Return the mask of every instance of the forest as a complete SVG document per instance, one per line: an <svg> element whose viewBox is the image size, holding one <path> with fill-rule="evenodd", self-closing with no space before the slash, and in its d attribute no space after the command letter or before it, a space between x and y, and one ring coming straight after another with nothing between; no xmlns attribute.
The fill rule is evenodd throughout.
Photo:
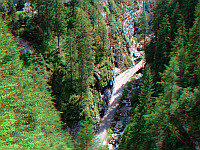
<svg viewBox="0 0 200 150"><path fill-rule="evenodd" d="M200 97L199 85L200 77L200 60L199 56L200 48L199 44L200 38L200 5L199 1L193 0L157 0L153 10L152 27L153 36L150 42L145 45L146 65L143 71L143 83L137 104L131 111L131 122L125 130L122 140L119 147L120 150L147 150L151 149L174 150L191 150L200 148L199 142L200 128Z"/></svg>
<svg viewBox="0 0 200 150"><path fill-rule="evenodd" d="M112 93L112 84L115 73L114 68L119 68L124 71L134 66L131 42L125 31L124 22L124 14L129 5L135 5L136 10L143 1L143 8L138 18L133 19L136 28L131 35L136 42L142 45L141 50L145 52L144 58L146 63L142 71L143 75L142 80L143 84L137 92L137 99L133 102L134 106L130 112L131 123L126 127L120 142L118 149L123 150L149 150L153 149L168 150L187 150L200 149L200 60L199 56L200 48L199 44L200 36L200 0L68 0L64 1L58 0L0 0L0 94L1 98L0 105L0 149L39 149L108 150L108 146L101 144L95 136L96 132L96 125L102 117L102 110L109 101L109 97ZM78 122L80 126L75 136L71 131ZM154 4L152 16L148 8L153 2ZM109 91L109 96L105 96L105 91Z"/></svg>

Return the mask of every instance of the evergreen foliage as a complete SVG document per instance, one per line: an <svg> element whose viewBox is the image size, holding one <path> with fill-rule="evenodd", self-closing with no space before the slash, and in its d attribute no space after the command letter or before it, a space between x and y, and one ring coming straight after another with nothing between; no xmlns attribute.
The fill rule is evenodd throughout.
<svg viewBox="0 0 200 150"><path fill-rule="evenodd" d="M163 72L165 68L165 65L168 65L169 59L169 55L171 51L171 46L170 33L171 27L170 29L169 16L167 15L165 15L160 25L159 26L159 30L157 32L156 42L155 49L154 60L153 67L152 67L155 72L154 81L157 82L159 82L161 80L161 76L160 76L159 72ZM159 85L156 83L155 86L158 93L159 91L157 90L160 90Z"/></svg>
<svg viewBox="0 0 200 150"><path fill-rule="evenodd" d="M17 12L13 1L0 0L0 7L1 14L0 21L0 74L1 78L0 89L0 149L74 149L70 135L62 130L66 125L70 127L75 123L86 118L82 123L75 143L76 149L101 149L95 138L94 125L99 119L99 111L104 102L100 101L99 94L104 86L107 86L113 75L114 66L124 69L130 67L132 64L129 40L123 30L123 19L122 14L125 9L125 2L128 6L131 1L123 0L108 0L105 6L99 0L70 0L66 2L47 0L31 0L29 8ZM147 25L147 12L143 10L140 15L139 40L144 40L144 48L146 55L146 67L144 71L142 91L136 90L134 95L131 99L134 107L131 111L131 123L125 130L119 148L123 150L130 149L194 149L199 146L200 124L199 112L200 108L199 101L200 60L199 55L200 21L200 2L196 0L157 0L154 9L152 23L152 34L150 43L145 42L150 28ZM17 43L16 36L27 40L34 48L35 52L20 54L22 48Z"/></svg>
<svg viewBox="0 0 200 150"><path fill-rule="evenodd" d="M178 1L174 0L170 1L158 0L154 9L153 24L153 30L155 37L152 37L151 42L145 46L146 58L147 65L152 66L152 75L154 86L152 84L152 79L147 77L143 79L144 86L142 86L139 100L140 102L135 108L133 107L131 118L131 122L125 130L119 149L192 149L198 149L199 145L199 115L196 113L199 113L199 87L199 32L199 1L198 4L192 0L190 1ZM156 88L155 91L150 90L148 95L147 91L148 87L152 87ZM150 99L150 107L148 108L148 103L147 99ZM145 71L144 76L148 74L148 70ZM193 9L196 11L187 12ZM186 19L189 15L191 19ZM151 96L155 97L153 100Z"/></svg>
<svg viewBox="0 0 200 150"><path fill-rule="evenodd" d="M114 36L108 35L105 21L100 11L99 2L97 1L70 1L62 14L67 15L64 17L67 28L63 34L65 38L60 38L60 54L56 53L56 42L56 37L46 40L45 46L46 52L43 54L49 65L53 64L53 72L51 82L53 93L56 97L55 101L57 109L62 112L62 120L70 126L85 116L89 117L94 124L99 117L99 109L102 105L99 105L98 93L100 88L96 89L95 85L106 86L112 76L113 64L114 63L113 52L119 45L117 39L113 40ZM116 14L119 10L118 6L112 1L110 0L108 12L113 12L108 17L112 23L113 34L117 32L116 29L118 25L116 25L115 19L118 18ZM121 59L125 62L122 64L130 64L130 61ZM74 109L77 109L76 113L72 113ZM129 57L129 55L125 50L126 56ZM51 42L51 45L46 45ZM62 17L64 15L58 15ZM94 69L95 73L93 75Z"/></svg>
<svg viewBox="0 0 200 150"><path fill-rule="evenodd" d="M188 50L189 64L188 71L190 76L188 77L190 86L194 87L193 88L199 85L199 80L197 78L198 74L197 67L198 63L197 59L199 58L200 47L199 43L200 37L200 19L200 10L199 12L200 6L200 1L196 7L196 9L195 16L196 16L193 27L190 29L189 33Z"/></svg>
<svg viewBox="0 0 200 150"><path fill-rule="evenodd" d="M98 145L96 144L98 144L95 137L94 125L86 118L85 120L81 122L81 124L82 128L81 126L79 133L78 131L77 144L78 144L77 146L77 150L93 150L98 149Z"/></svg>
<svg viewBox="0 0 200 150"><path fill-rule="evenodd" d="M139 95L139 102L134 110L131 110L131 122L125 130L123 135L122 140L120 143L119 149L125 150L132 149L140 150L141 149L150 149L154 147L153 142L152 138L151 140L151 135L152 134L148 133L147 134L148 126L144 117L146 115L150 114L153 109L154 105L154 99L152 96L154 91L153 90L153 85L150 68L149 67L145 67L147 68L144 71L143 82L144 80L143 85L141 89L141 93Z"/></svg>
<svg viewBox="0 0 200 150"><path fill-rule="evenodd" d="M153 20L152 18L153 25L152 29L155 34L155 36L157 36L160 25L162 23L164 16L168 14L169 6L169 2L170 4L169 0L157 0L155 5L154 7L153 16Z"/></svg>
<svg viewBox="0 0 200 150"><path fill-rule="evenodd" d="M138 33L139 37L136 39L139 41L143 41L142 44L143 42L143 46L145 50L146 36L148 32L148 28L147 15L146 10L145 12L144 8L140 15L139 20L139 24L140 24L139 28L139 32Z"/></svg>
<svg viewBox="0 0 200 150"><path fill-rule="evenodd" d="M46 72L46 68L44 66L44 61L42 61L42 57L37 56L32 59L32 63L33 62L29 68L23 67L23 63L20 59L20 52L19 54L20 47L16 43L13 37L6 26L5 21L1 21L0 33L1 39L1 45L0 49L1 53L1 97L1 126L0 130L1 134L1 149L39 149L43 148L48 149L50 148L55 149L63 149L72 148L73 146L70 140L70 136L61 132L62 122L61 124L59 113L55 108L53 104L52 99L50 92L50 88L47 83L49 76Z"/></svg>
<svg viewBox="0 0 200 150"><path fill-rule="evenodd" d="M180 79L179 83L181 87L186 87L190 86L187 80L187 76L189 75L187 69L188 71L188 62L189 64L188 55L188 43L187 45L188 39L188 32L187 32L185 27L185 23L180 21L178 30L176 38L174 40L173 50L172 55L176 55L178 59L179 65L179 73L176 75L180 76L179 81Z"/></svg>

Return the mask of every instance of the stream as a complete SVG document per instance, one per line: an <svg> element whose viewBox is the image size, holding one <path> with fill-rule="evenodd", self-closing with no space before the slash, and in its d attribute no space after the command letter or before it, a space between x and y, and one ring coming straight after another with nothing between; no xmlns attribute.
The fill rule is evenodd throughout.
<svg viewBox="0 0 200 150"><path fill-rule="evenodd" d="M113 129L113 132L112 137L109 142L108 144L109 148L109 150L117 150L122 136L125 128L130 123L129 112L131 109L132 108L130 99L133 93L132 91L134 88L138 88L139 87L134 87L132 86L128 93L126 97L121 103L121 107L116 111L117 116L117 119L119 120L111 122L116 125L115 126ZM125 19L123 23L123 28L128 38L129 42L131 44L130 50L131 52L132 57L134 53L135 56L137 52L138 54L136 42L134 39L134 35L136 27L135 26L135 21L138 21L139 15L142 9L143 5L142 3L141 3L138 4L133 1L135 0L131 0L132 4L130 5L129 3L129 6L127 1L127 5L126 3L127 8L124 14L122 14ZM137 80L141 80L140 78L142 77L138 76L137 75Z"/></svg>

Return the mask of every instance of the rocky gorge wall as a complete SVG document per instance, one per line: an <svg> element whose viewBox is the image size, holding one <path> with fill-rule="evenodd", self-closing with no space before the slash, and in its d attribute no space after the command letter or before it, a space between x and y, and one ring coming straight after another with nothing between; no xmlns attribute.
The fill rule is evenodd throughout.
<svg viewBox="0 0 200 150"><path fill-rule="evenodd" d="M145 10L148 16L148 19L147 17L149 24L151 21L153 8L155 1L153 0L144 0L146 1L141 0L137 1L138 0L128 0L127 2L121 3L120 2L121 8L120 12L121 22L121 30L124 34L125 39L129 46L126 50L129 52L129 58L130 56L132 62L132 66L134 66L137 62L138 57L144 53L145 52L137 50L141 47L141 46L140 42L138 42L136 37L138 33L137 32L137 31L139 27L140 26L136 25L139 21L140 14L141 12L144 8L145 6ZM108 82L107 86L101 87L101 92L100 96L105 102L100 113L101 118L104 114L111 98L115 76L127 69L121 66L115 65L114 75L110 81ZM109 0L103 0L101 4L105 7L109 7ZM106 22L109 22L107 15L107 14L104 10L102 13ZM109 23L107 23L107 29L111 29L111 27ZM118 61L120 58L116 59L114 61ZM117 29L119 30L119 25ZM112 31L108 31L108 33L110 32ZM115 55L117 55L116 52ZM123 55L123 53L120 54Z"/></svg>

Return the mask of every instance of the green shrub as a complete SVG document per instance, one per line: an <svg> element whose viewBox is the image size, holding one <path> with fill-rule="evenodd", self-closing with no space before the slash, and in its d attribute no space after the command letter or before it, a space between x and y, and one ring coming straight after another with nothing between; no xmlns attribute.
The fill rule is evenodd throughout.
<svg viewBox="0 0 200 150"><path fill-rule="evenodd" d="M121 100L122 99L123 100L127 95L129 92L126 88L125 88L123 92Z"/></svg>
<svg viewBox="0 0 200 150"><path fill-rule="evenodd" d="M134 104L139 102L139 98L140 90L136 88L134 91L134 93L130 99L131 101L131 105L134 106Z"/></svg>
<svg viewBox="0 0 200 150"><path fill-rule="evenodd" d="M131 81L127 83L127 85L130 89L133 84L132 81Z"/></svg>
<svg viewBox="0 0 200 150"><path fill-rule="evenodd" d="M26 24L26 20L28 19L28 16L25 11L18 11L20 12L16 12L16 16L13 24L13 20L12 19L9 23L9 28L11 29L12 33L18 36L19 36L22 30L24 25Z"/></svg>
<svg viewBox="0 0 200 150"><path fill-rule="evenodd" d="M111 128L109 128L108 131L107 141L110 141L112 137L113 131L112 132Z"/></svg>
<svg viewBox="0 0 200 150"><path fill-rule="evenodd" d="M133 80L134 80L138 77L135 75L130 78Z"/></svg>
<svg viewBox="0 0 200 150"><path fill-rule="evenodd" d="M30 66L31 64L31 54L28 52L20 55L20 59L23 60L25 66Z"/></svg>
<svg viewBox="0 0 200 150"><path fill-rule="evenodd" d="M115 128L116 123L112 123L110 128L113 130L114 126Z"/></svg>

